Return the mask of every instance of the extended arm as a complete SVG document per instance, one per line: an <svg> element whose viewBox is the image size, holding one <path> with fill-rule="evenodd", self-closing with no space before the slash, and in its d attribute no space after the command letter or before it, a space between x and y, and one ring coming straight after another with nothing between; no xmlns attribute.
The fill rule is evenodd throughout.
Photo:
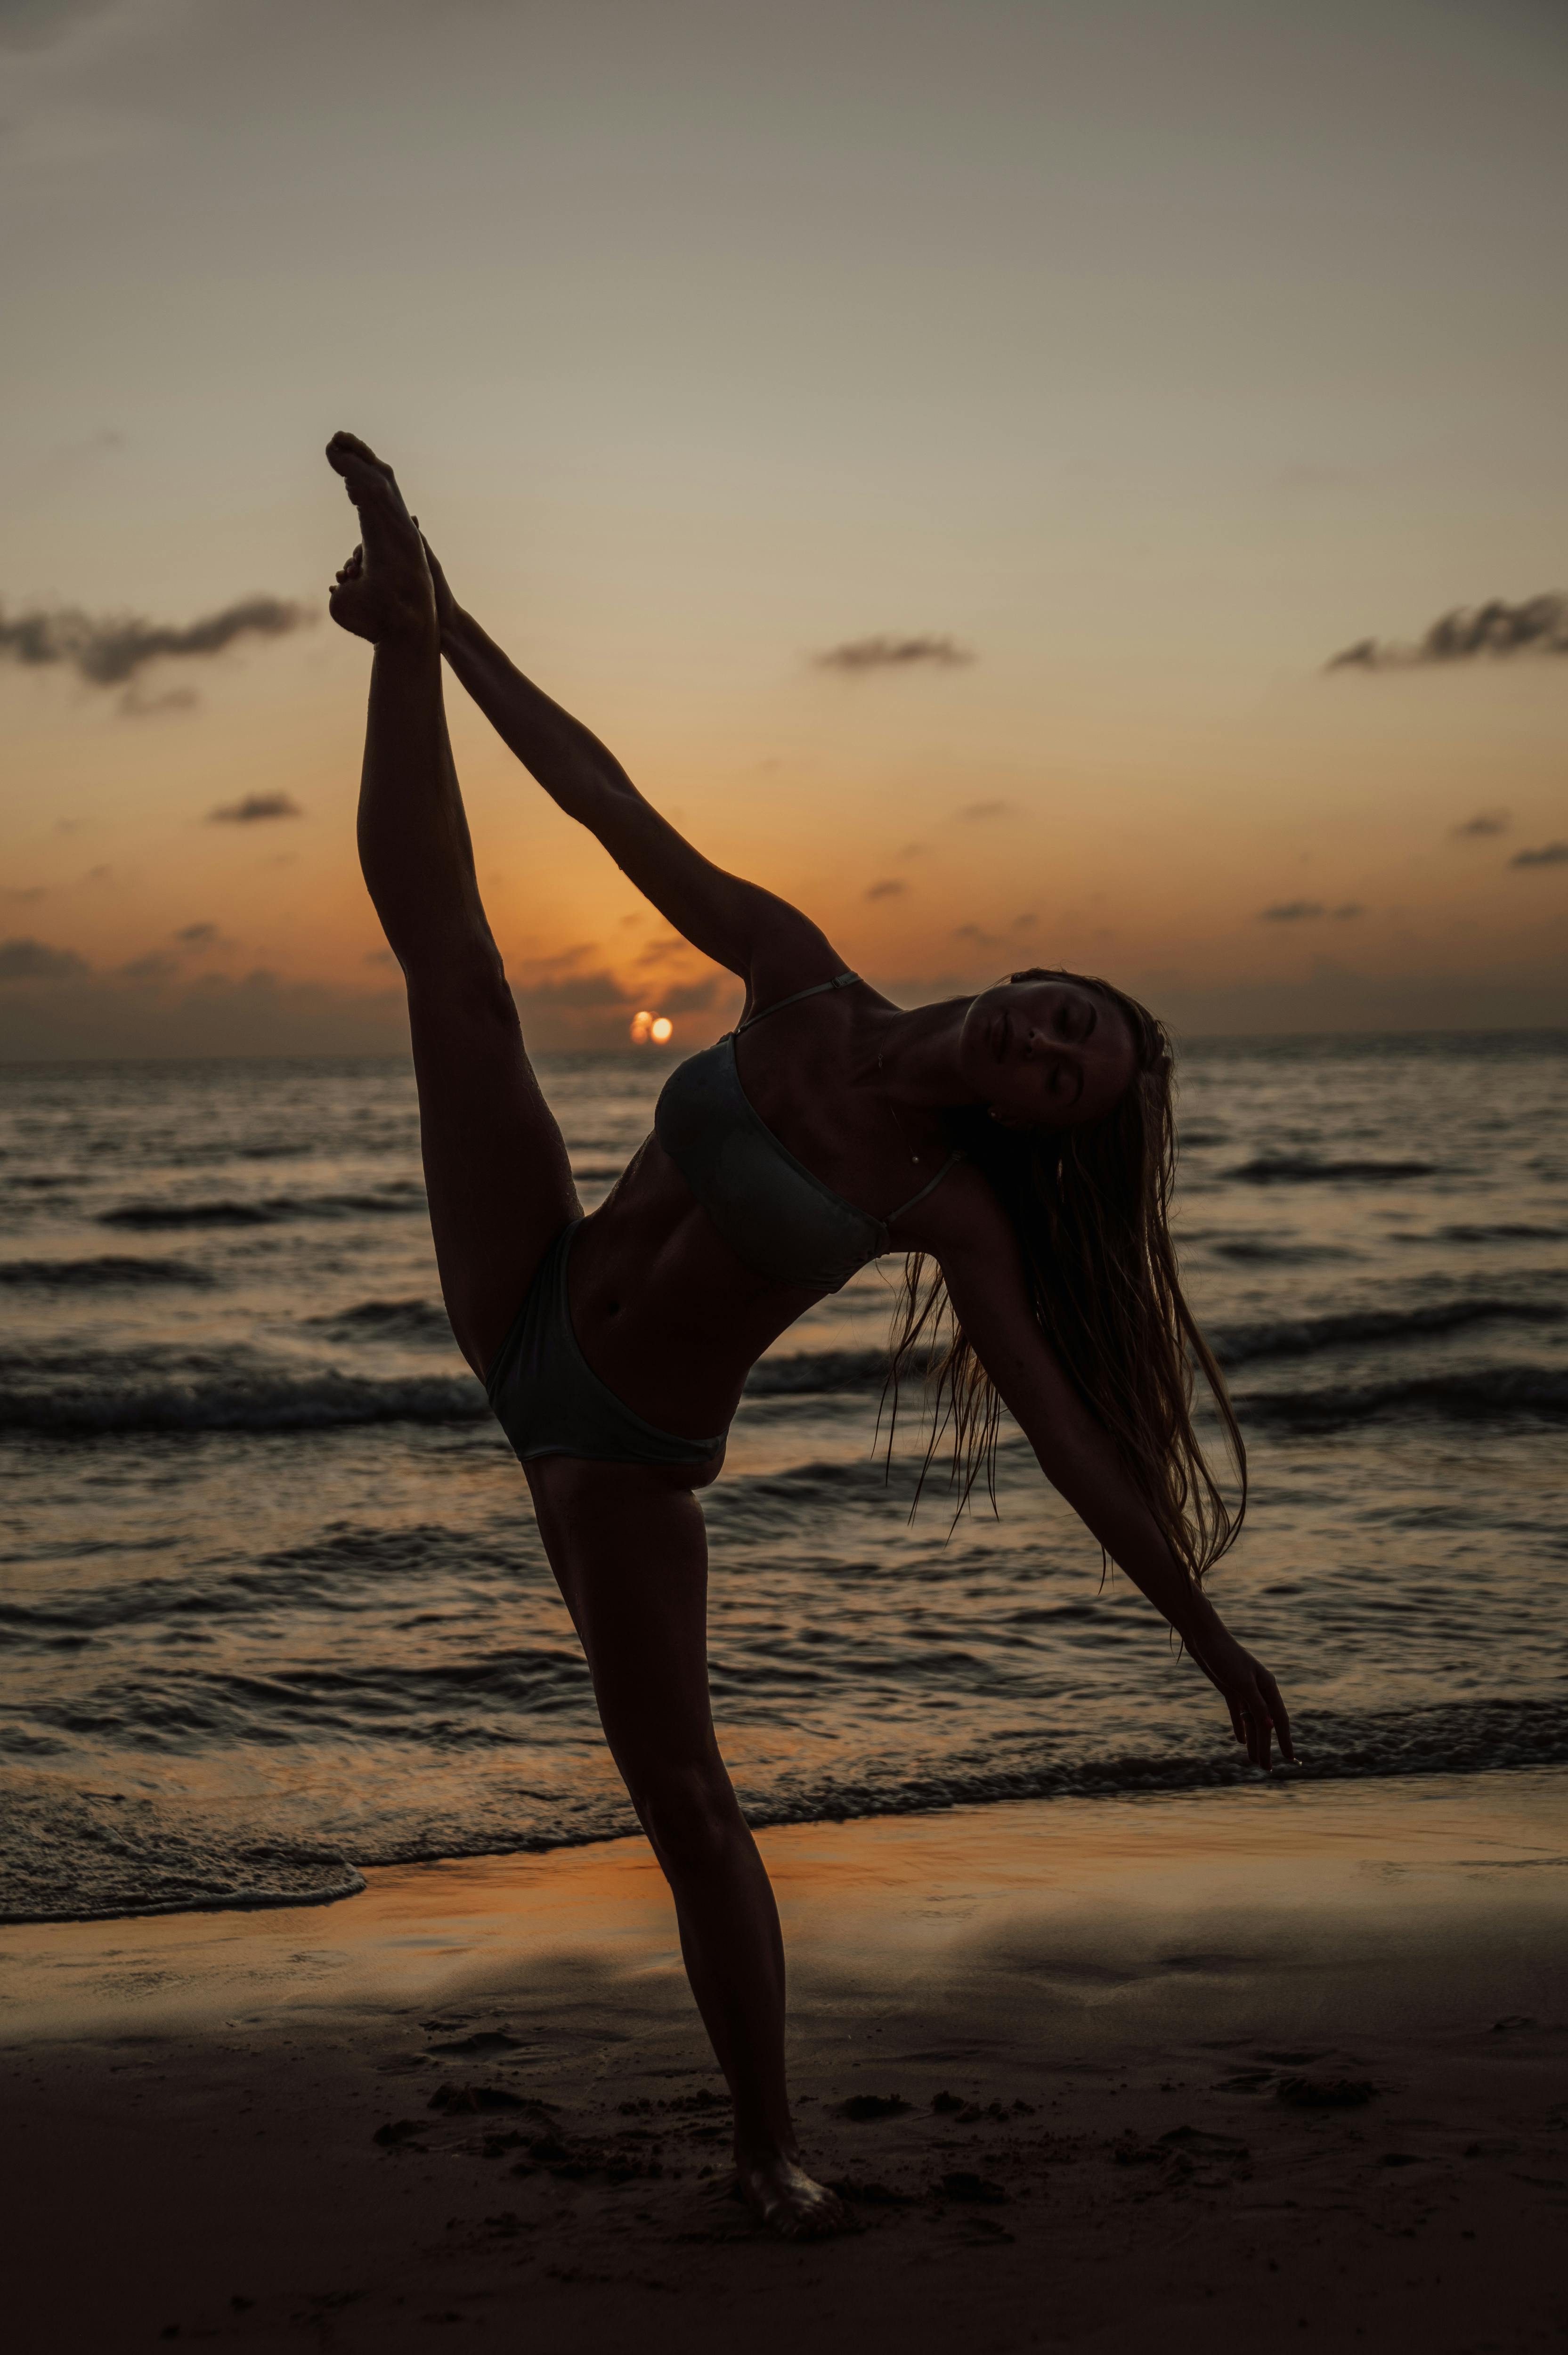
<svg viewBox="0 0 1568 2355"><path fill-rule="evenodd" d="M522 674L473 618L457 606L427 543L426 551L436 588L443 653L452 669L509 748L563 811L591 830L626 876L695 948L766 992L773 986L788 986L804 964L829 974L836 961L827 938L789 903L709 862L643 797L604 744Z"/></svg>
<svg viewBox="0 0 1568 2355"><path fill-rule="evenodd" d="M1173 1628L1226 1702L1234 1732L1255 1764L1267 1767L1274 1732L1287 1760L1294 1756L1287 1717L1275 1680L1229 1633L1211 1601L1189 1580L1128 1475L1112 1439L1083 1405L1051 1349L1029 1305L1021 1256L1000 1206L969 1202L968 1234L941 1252L941 1263L955 1311L997 1390L1029 1439L1042 1470L1106 1551Z"/></svg>

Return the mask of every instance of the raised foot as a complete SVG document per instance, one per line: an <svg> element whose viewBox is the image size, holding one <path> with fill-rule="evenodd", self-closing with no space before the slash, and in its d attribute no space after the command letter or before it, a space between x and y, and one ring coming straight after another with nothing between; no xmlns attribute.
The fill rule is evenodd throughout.
<svg viewBox="0 0 1568 2355"><path fill-rule="evenodd" d="M795 2158L775 2153L763 2159L737 2159L737 2183L741 2195L760 2222L769 2231L786 2240L821 2239L857 2229L846 2203L832 2190L811 2178Z"/></svg>
<svg viewBox="0 0 1568 2355"><path fill-rule="evenodd" d="M358 512L363 541L339 572L329 596L329 611L338 625L376 644L390 639L435 644L439 637L434 589L418 529L408 512L391 470L357 437L339 432L325 447L328 463L344 480L347 495Z"/></svg>

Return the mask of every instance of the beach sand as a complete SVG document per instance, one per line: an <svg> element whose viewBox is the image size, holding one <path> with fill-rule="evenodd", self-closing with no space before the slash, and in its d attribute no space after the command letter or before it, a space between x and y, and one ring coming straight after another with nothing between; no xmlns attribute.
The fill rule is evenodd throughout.
<svg viewBox="0 0 1568 2355"><path fill-rule="evenodd" d="M665 1891L641 1843L371 1872L367 1892L334 1907L0 1930L8 2345L21 2355L112 2355L172 2342L397 2352L453 2342L526 2350L806 2350L1205 2349L1238 2340L1469 2351L1568 2344L1568 1773L1525 1772L1388 1784L1283 1784L1187 1796L1029 1803L763 1833L792 1957L792 2071L808 2164L848 2187L861 2231L831 2243L786 2247L759 2233L729 2191L726 2104L685 1988Z"/></svg>

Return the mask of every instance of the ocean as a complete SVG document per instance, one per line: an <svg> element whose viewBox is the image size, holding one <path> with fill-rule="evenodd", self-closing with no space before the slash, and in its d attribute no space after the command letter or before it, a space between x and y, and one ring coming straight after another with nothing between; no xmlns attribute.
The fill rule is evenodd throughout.
<svg viewBox="0 0 1568 2355"><path fill-rule="evenodd" d="M581 1843L634 1828L599 1737L588 1678L540 1548L524 1479L444 1325L423 1210L411 1074L400 1060L20 1066L0 1070L0 1637L6 1667L0 1696L0 1919L50 1919L325 1900L352 1893L365 1866ZM1190 1295L1228 1372L1252 1455L1253 1498L1243 1537L1211 1587L1234 1630L1279 1676L1309 1775L1390 1777L1568 1761L1568 1035L1517 1034L1195 1042L1183 1053L1179 1237ZM1044 1482L1016 1429L1003 1435L995 1518L979 1495L958 1518L940 1477L910 1518L922 1445L907 1399L891 1471L876 1450L883 1354L899 1263L886 1261L800 1321L757 1368L706 1510L711 1541L710 1667L720 1743L756 1825L1023 1796L1181 1789L1245 1778L1216 1696ZM545 1057L539 1067L592 1208L646 1129L669 1054Z"/></svg>

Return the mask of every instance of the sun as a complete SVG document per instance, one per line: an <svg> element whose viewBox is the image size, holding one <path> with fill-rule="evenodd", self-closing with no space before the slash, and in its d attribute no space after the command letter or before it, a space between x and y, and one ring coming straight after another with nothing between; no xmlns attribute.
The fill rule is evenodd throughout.
<svg viewBox="0 0 1568 2355"><path fill-rule="evenodd" d="M634 1015L630 1027L630 1035L634 1043L666 1043L673 1037L673 1023L668 1018L648 1009L640 1009Z"/></svg>

